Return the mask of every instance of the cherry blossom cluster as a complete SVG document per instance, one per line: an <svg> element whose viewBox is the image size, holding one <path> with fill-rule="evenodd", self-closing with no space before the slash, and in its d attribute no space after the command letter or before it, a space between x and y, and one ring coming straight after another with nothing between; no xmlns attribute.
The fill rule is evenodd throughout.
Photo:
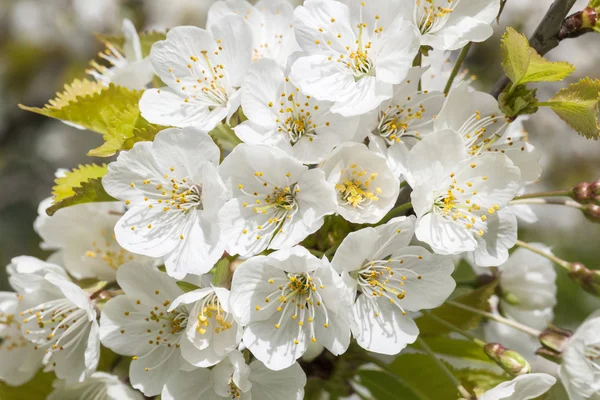
<svg viewBox="0 0 600 400"><path fill-rule="evenodd" d="M147 122L168 126L151 141L138 142L109 164L102 187L119 202L83 204L59 210L52 218L44 213L51 200L43 201L35 227L52 256L47 261L17 256L8 268L14 293L2 293L0 300L0 336L0 378L14 384L24 383L43 365L60 379L52 398L97 393L95 398L136 399L161 394L163 399L303 399L306 375L298 362L310 349L324 348L334 355L346 353L352 340L369 352L394 356L416 341L420 333L414 319L421 311L441 307L455 289L453 260L464 257L477 268L500 267L503 287L516 300L497 306L514 319L542 329L551 321L556 298L555 273L546 259L521 249L508 255L517 242L518 221L532 218L527 206L510 203L541 175L540 153L529 142L521 120L506 120L494 96L471 89L469 79L457 80L447 96L437 81L450 73L434 55L488 39L500 6L499 0L307 0L295 9L285 0L263 0L254 5L242 0L216 1L210 10L206 29L193 26L174 27L143 59L138 36L130 22L124 24L129 52L104 55L114 66L89 71L98 81L145 89L155 72L165 86L145 90L138 106ZM600 317L590 318L572 338L564 354L561 377L576 399L600 397ZM547 374L526 374L486 392L480 399L530 399L545 393L557 380ZM339 218L352 226L352 232L324 253L304 245L304 239L322 231L326 219ZM130 357L129 380L135 391L111 374L96 372L102 345L119 355ZM226 153L208 134L222 124L230 126L242 143ZM214 284L215 264L228 259L233 278L223 285ZM427 66L413 66L413 60L425 45L432 51ZM400 201L405 187L411 188L409 208ZM101 282L82 290L85 279Z"/></svg>

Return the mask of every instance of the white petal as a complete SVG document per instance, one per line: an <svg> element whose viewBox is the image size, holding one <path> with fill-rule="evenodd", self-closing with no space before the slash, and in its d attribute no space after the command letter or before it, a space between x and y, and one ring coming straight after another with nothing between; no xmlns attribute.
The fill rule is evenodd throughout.
<svg viewBox="0 0 600 400"><path fill-rule="evenodd" d="M295 363L291 367L278 371L270 371L264 364L259 361L253 361L250 365L250 374L249 379L252 384L251 392L253 399L270 400L279 400L283 399L296 400L302 400L304 397L304 387L306 384L306 376L299 364Z"/></svg>
<svg viewBox="0 0 600 400"><path fill-rule="evenodd" d="M487 223L484 229L484 236L477 235L476 239L478 244L473 254L476 265L481 266L496 266L505 262L508 258L508 250L514 246L517 240L517 224L516 217L505 210L501 211L489 216Z"/></svg>
<svg viewBox="0 0 600 400"><path fill-rule="evenodd" d="M519 376L510 381L501 383L494 388L486 392L481 398L481 400L528 400L533 399L547 392L556 382L556 378L550 375L542 373L534 373Z"/></svg>
<svg viewBox="0 0 600 400"><path fill-rule="evenodd" d="M223 398L215 393L212 384L212 374L210 370L206 369L197 369L188 372L184 371L179 371L171 376L162 390L161 397L166 400L179 400L183 399L190 400L223 400Z"/></svg>
<svg viewBox="0 0 600 400"><path fill-rule="evenodd" d="M138 359L132 361L129 370L129 376L133 387L141 391L147 396L154 396L160 393L170 376L177 373L183 362L179 349L174 346L170 348L166 346L155 346L150 352L138 357Z"/></svg>

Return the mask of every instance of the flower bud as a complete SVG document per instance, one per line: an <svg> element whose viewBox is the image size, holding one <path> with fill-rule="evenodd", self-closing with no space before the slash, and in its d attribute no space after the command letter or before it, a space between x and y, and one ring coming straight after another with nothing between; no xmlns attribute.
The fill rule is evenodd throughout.
<svg viewBox="0 0 600 400"><path fill-rule="evenodd" d="M582 204L586 204L592 201L593 196L593 192L590 184L586 182L581 182L572 189L571 196L574 200Z"/></svg>
<svg viewBox="0 0 600 400"><path fill-rule="evenodd" d="M587 204L581 208L586 218L590 221L594 223L600 223L600 206L595 204Z"/></svg>
<svg viewBox="0 0 600 400"><path fill-rule="evenodd" d="M563 22L558 35L559 39L562 40L569 38L574 38L598 28L596 27L597 21L597 7L588 7L583 10L575 13L567 17Z"/></svg>
<svg viewBox="0 0 600 400"><path fill-rule="evenodd" d="M581 263L571 263L569 266L569 275L573 281L574 281L579 285L587 292L595 296L600 297L600 271L596 270L591 270L587 268Z"/></svg>
<svg viewBox="0 0 600 400"><path fill-rule="evenodd" d="M498 343L489 343L484 346L484 351L488 357L494 361L506 372L513 376L517 376L529 373L531 372L531 367L528 361L521 355L513 350L507 349Z"/></svg>
<svg viewBox="0 0 600 400"><path fill-rule="evenodd" d="M551 326L540 334L539 339L542 344L546 350L558 357L562 354L573 333L571 331L552 326ZM544 355L539 350L540 355Z"/></svg>

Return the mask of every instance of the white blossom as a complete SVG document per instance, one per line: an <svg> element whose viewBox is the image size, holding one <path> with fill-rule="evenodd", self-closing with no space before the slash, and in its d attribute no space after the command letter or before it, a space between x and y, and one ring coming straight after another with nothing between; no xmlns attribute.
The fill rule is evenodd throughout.
<svg viewBox="0 0 600 400"><path fill-rule="evenodd" d="M171 29L167 34L166 40L157 42L152 46L150 58L155 69L161 79L167 86L159 89L150 89L145 91L140 101L140 109L143 117L150 122L167 126L185 127L193 126L203 130L210 131L223 119L232 115L238 108L240 101L238 89L251 62L252 42L252 31L242 17L234 15L224 16L210 31L191 26L182 26Z"/></svg>
<svg viewBox="0 0 600 400"><path fill-rule="evenodd" d="M563 353L560 375L562 381L569 394L569 398L573 400L596 400L600 399L600 313L597 312L592 315L581 325L570 339Z"/></svg>
<svg viewBox="0 0 600 400"><path fill-rule="evenodd" d="M385 158L379 154L369 150L363 143L345 143L336 148L329 156L321 167L324 172L329 183L335 188L337 195L337 212L348 221L355 223L375 223L382 219L388 211L392 209L398 197L400 182L391 171Z"/></svg>
<svg viewBox="0 0 600 400"><path fill-rule="evenodd" d="M407 0L405 12L412 16L422 35L422 44L436 49L449 50L457 50L471 42L482 42L489 38L493 33L491 25L498 15L500 8L500 2L496 0L472 0L468 1L454 0Z"/></svg>
<svg viewBox="0 0 600 400"><path fill-rule="evenodd" d="M222 208L219 213L223 241L229 253L249 256L257 254L268 248L277 249L292 247L322 226L325 215L334 213L336 209L335 191L326 181L323 171L306 167L302 163L276 148L263 145L253 145L239 144L225 159L219 168L219 173L233 196Z"/></svg>
<svg viewBox="0 0 600 400"><path fill-rule="evenodd" d="M255 61L264 58L272 59L280 66L285 68L290 55L300 49L296 41L293 28L293 7L288 0L262 0L253 5L244 0L226 0L214 2L208 12L207 29L211 30L213 26L218 26L222 17L233 14L241 15L251 27L253 39L252 46L252 60Z"/></svg>
<svg viewBox="0 0 600 400"><path fill-rule="evenodd" d="M362 141L365 137L369 137L369 148L382 154L387 157L390 167L397 177L400 177L402 171L400 166L405 163L410 148L424 135L431 132L433 128L433 122L443 105L445 100L443 93L439 92L420 91L418 87L421 78L427 69L416 67L410 70L408 75L404 81L393 86L393 96L388 100L383 102L378 108L366 114L361 116L360 124L357 134L357 139Z"/></svg>
<svg viewBox="0 0 600 400"><path fill-rule="evenodd" d="M9 281L20 297L18 307L21 332L26 339L36 345L34 349L42 349L45 353L43 361L46 371L53 370L59 379L64 379L69 384L83 381L95 371L100 357L100 342L98 334L97 312L89 294L68 279L62 268L31 257L17 257L12 260L12 264L9 268Z"/></svg>
<svg viewBox="0 0 600 400"><path fill-rule="evenodd" d="M305 95L288 81L280 67L273 60L260 60L252 64L242 87L242 109L249 120L235 127L236 134L243 141L250 144L265 144L277 147L304 163L320 163L335 146L353 139L358 123L358 117L345 117L331 112L332 102L320 101Z"/></svg>
<svg viewBox="0 0 600 400"><path fill-rule="evenodd" d="M441 130L426 136L411 150L408 159L408 170L405 177L413 189L411 196L413 206L417 215L416 234L418 239L429 244L437 254L459 254L465 252L472 252L477 266L493 266L503 263L508 257L508 249L515 245L517 238L516 218L510 213L505 212L504 208L515 196L518 190L521 176L519 170L506 155L499 153L484 154L478 157L468 157L462 136L451 130Z"/></svg>
<svg viewBox="0 0 600 400"><path fill-rule="evenodd" d="M474 156L487 153L499 153L506 154L521 171L522 184L530 183L538 179L542 171L539 162L542 154L528 142L528 135L522 124L523 119L509 124L499 107L498 102L494 97L486 93L470 90L468 83L464 82L451 91L442 110L436 118L434 124L434 130L452 129L462 136L469 155Z"/></svg>
<svg viewBox="0 0 600 400"><path fill-rule="evenodd" d="M332 111L347 116L364 114L374 109L383 101L393 97L393 84L398 84L405 78L420 47L419 33L415 25L407 21L401 11L403 7L401 0L383 1L371 1L347 0L348 5L332 0L308 0L294 10L294 27L298 43L304 52L291 66L290 80L306 94L321 100L334 101Z"/></svg>
<svg viewBox="0 0 600 400"><path fill-rule="evenodd" d="M349 303L342 289L343 285L340 277L333 270L327 261L318 259L301 247L294 247L288 250L281 250L266 256L256 256L244 262L236 269L233 277L230 302L234 316L240 324L246 326L243 337L244 344L252 353L270 369L281 370L291 366L306 352L309 341L321 344L335 355L343 354L349 346L350 332L346 314Z"/></svg>
<svg viewBox="0 0 600 400"><path fill-rule="evenodd" d="M217 173L217 168L220 154L219 149L208 135L194 128L177 129L173 128L161 131L152 142L137 142L131 150L120 153L117 161L109 164L108 174L103 177L103 186L110 195L124 201L130 208L114 227L117 241L124 248L132 252L152 257L164 257L167 273L180 280L188 273L199 275L208 272L223 253L224 243L220 240L217 213L226 198L226 190Z"/></svg>
<svg viewBox="0 0 600 400"><path fill-rule="evenodd" d="M235 321L230 313L229 298L230 294L228 289L217 287L207 287L185 293L174 300L168 311L175 310L179 305L186 304L191 308L186 329L186 334L189 341L199 350L191 353L183 353L184 359L195 366L206 368L217 364L240 344L242 333L242 327Z"/></svg>
<svg viewBox="0 0 600 400"><path fill-rule="evenodd" d="M22 385L32 378L40 367L44 353L41 349L36 350L34 345L31 342L27 341L21 332L19 314L17 310L18 304L18 298L16 293L8 292L0 292L0 358L2 361L0 364L0 380L14 386Z"/></svg>
<svg viewBox="0 0 600 400"><path fill-rule="evenodd" d="M52 199L42 201L38 210L38 216L34 223L34 228L43 240L41 247L45 250L52 250L56 251L51 257L65 267L69 274L77 279L96 278L101 280L114 281L117 268L124 263L129 261L146 262L153 262L153 259L132 253L124 249L117 243L114 232L114 227L126 209L123 203L117 202L93 203L80 204L60 209L51 217L47 215L45 211Z"/></svg>
<svg viewBox="0 0 600 400"><path fill-rule="evenodd" d="M347 290L349 290L353 299L351 326L353 335L360 346L372 352L393 355L398 353L417 338L419 331L414 321L407 313L439 307L449 296L456 286L451 274L455 268L450 258L430 253L423 247L409 245L414 233L415 217L398 217L385 224L374 228L365 228L349 234L344 240L336 252L332 262L334 269L341 274Z"/></svg>
<svg viewBox="0 0 600 400"><path fill-rule="evenodd" d="M125 383L120 380L117 376L102 372L96 372L87 379L80 383L68 385L63 381L59 380L54 381L54 390L47 398L47 400L78 400L83 399L106 400L143 400L144 396L140 393L134 390Z"/></svg>
<svg viewBox="0 0 600 400"><path fill-rule="evenodd" d="M500 278L499 282L502 293L500 307L503 313L515 320L538 329L545 329L553 318L553 309L557 302L556 297L557 291L556 282L556 273L550 260L527 249L518 248L511 254L506 262L499 267L500 273ZM550 253L550 249L540 244L532 244L544 252Z"/></svg>
<svg viewBox="0 0 600 400"><path fill-rule="evenodd" d="M99 82L106 86L111 83L133 89L144 89L150 84L154 76L154 70L149 57L143 57L141 45L139 36L131 20L125 19L122 25L122 29L125 39L122 52L109 42L106 43L107 48L106 52L97 53L99 57L107 61L112 66L108 68L93 61L90 64L92 68L85 71L91 75Z"/></svg>
<svg viewBox="0 0 600 400"><path fill-rule="evenodd" d="M125 293L109 300L103 307L100 323L100 336L102 344L118 354L134 356L128 372L133 387L141 391L147 396L153 396L160 393L166 381L182 367L191 365L184 360L188 357L195 358L199 350L187 339L186 329L191 310L190 306L182 303L173 308L174 300L184 293L177 285L175 280L151 266L134 263L127 263L117 270L117 282Z"/></svg>
<svg viewBox="0 0 600 400"><path fill-rule="evenodd" d="M548 391L556 382L556 378L550 375L543 373L532 373L519 376L510 381L504 382L483 394L480 400L528 400L537 398Z"/></svg>
<svg viewBox="0 0 600 400"><path fill-rule="evenodd" d="M306 383L306 376L301 367L296 363L285 369L278 371L269 370L262 362L256 360L247 365L242 354L237 350L230 353L228 357L212 369L197 369L189 372L181 371L168 381L162 393L162 398L166 400L213 400L232 399L249 400L253 399L266 400L302 400L304 396L304 387Z"/></svg>

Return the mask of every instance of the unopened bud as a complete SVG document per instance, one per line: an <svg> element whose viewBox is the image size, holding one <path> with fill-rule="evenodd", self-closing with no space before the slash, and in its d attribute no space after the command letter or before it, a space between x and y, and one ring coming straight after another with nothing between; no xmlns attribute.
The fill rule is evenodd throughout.
<svg viewBox="0 0 600 400"><path fill-rule="evenodd" d="M552 326L551 326L540 334L539 339L545 349L556 355L559 358L569 341L573 333L571 331Z"/></svg>
<svg viewBox="0 0 600 400"><path fill-rule="evenodd" d="M600 223L600 206L595 204L586 204L588 205L584 205L581 209L588 220L595 223Z"/></svg>
<svg viewBox="0 0 600 400"><path fill-rule="evenodd" d="M521 355L513 350L507 349L498 343L489 343L484 346L484 351L488 357L499 365L506 372L513 376L517 376L529 373L531 372L531 367L528 361Z"/></svg>
<svg viewBox="0 0 600 400"><path fill-rule="evenodd" d="M582 204L586 204L592 201L593 197L593 192L590 184L586 182L581 182L572 189L571 196L574 200Z"/></svg>
<svg viewBox="0 0 600 400"><path fill-rule="evenodd" d="M562 24L558 36L561 41L568 38L574 38L591 31L596 28L597 20L597 11L595 7L588 7L583 10L575 13L567 17Z"/></svg>
<svg viewBox="0 0 600 400"><path fill-rule="evenodd" d="M569 275L573 281L574 281L579 285L587 292L595 296L600 297L600 271L596 270L591 270L587 268L581 263L571 263L569 266Z"/></svg>

